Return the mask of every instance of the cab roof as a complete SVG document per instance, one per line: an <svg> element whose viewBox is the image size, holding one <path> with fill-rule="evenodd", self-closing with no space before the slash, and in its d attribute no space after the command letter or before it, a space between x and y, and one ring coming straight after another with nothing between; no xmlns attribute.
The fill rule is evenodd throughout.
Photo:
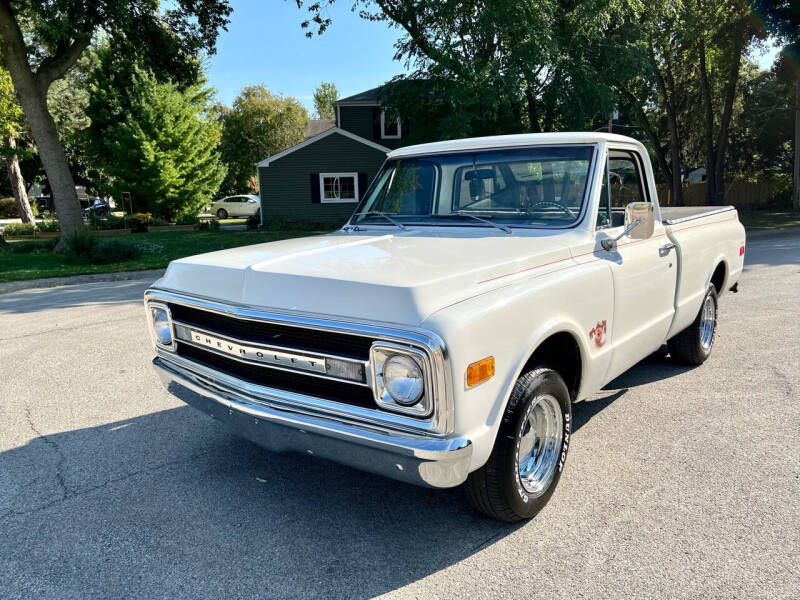
<svg viewBox="0 0 800 600"><path fill-rule="evenodd" d="M388 153L388 159L443 153L537 145L568 144L594 144L602 142L608 142L633 144L645 151L641 143L633 138L616 134L589 132L561 132L559 133L544 133L522 134L492 136L460 139L415 145L399 148Z"/></svg>

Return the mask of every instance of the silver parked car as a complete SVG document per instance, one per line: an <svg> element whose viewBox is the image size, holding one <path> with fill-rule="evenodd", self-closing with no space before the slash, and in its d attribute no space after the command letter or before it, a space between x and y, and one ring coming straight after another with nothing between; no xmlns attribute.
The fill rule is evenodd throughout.
<svg viewBox="0 0 800 600"><path fill-rule="evenodd" d="M236 195L223 198L212 203L210 212L221 219L225 219L229 217L248 217L259 213L261 206L261 202L259 197L254 195Z"/></svg>

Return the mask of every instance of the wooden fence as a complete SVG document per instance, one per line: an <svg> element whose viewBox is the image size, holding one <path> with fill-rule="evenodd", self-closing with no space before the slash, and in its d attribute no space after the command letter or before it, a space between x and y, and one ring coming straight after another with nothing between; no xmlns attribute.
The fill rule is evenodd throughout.
<svg viewBox="0 0 800 600"><path fill-rule="evenodd" d="M753 182L736 182L726 183L724 205L734 205L737 209L748 210L762 208L769 204L777 186L771 181ZM683 201L686 206L706 205L706 182L699 183L683 183ZM657 184L657 191L660 205L668 206L672 205L670 187L666 184Z"/></svg>

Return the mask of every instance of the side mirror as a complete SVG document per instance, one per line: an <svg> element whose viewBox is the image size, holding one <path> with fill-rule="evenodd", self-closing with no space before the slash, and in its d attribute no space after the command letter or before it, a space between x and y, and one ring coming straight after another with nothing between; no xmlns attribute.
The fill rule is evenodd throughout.
<svg viewBox="0 0 800 600"><path fill-rule="evenodd" d="M654 209L652 203L642 202L633 202L626 205L624 222L626 230L635 222L639 220L639 224L630 230L627 234L633 239L646 239L652 236L654 231Z"/></svg>
<svg viewBox="0 0 800 600"><path fill-rule="evenodd" d="M615 249L619 240L626 235L634 239L646 239L652 236L654 229L654 209L652 204L644 202L634 202L627 205L625 211L624 223L625 227L623 231L615 238L609 238L601 240L601 244L604 250L611 251Z"/></svg>

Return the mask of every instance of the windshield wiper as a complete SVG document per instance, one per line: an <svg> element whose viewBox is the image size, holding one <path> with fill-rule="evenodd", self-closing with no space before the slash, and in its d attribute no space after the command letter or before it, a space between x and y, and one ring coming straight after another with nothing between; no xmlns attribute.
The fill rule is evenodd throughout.
<svg viewBox="0 0 800 600"><path fill-rule="evenodd" d="M356 213L352 216L379 216L385 219L394 225L404 230L408 228L405 225L389 216L389 214L380 211L372 210Z"/></svg>
<svg viewBox="0 0 800 600"><path fill-rule="evenodd" d="M477 216L467 212L457 211L452 213L436 214L430 216L438 218L468 217L496 228L508 234L512 234L514 230L504 225L494 223L488 219Z"/></svg>

